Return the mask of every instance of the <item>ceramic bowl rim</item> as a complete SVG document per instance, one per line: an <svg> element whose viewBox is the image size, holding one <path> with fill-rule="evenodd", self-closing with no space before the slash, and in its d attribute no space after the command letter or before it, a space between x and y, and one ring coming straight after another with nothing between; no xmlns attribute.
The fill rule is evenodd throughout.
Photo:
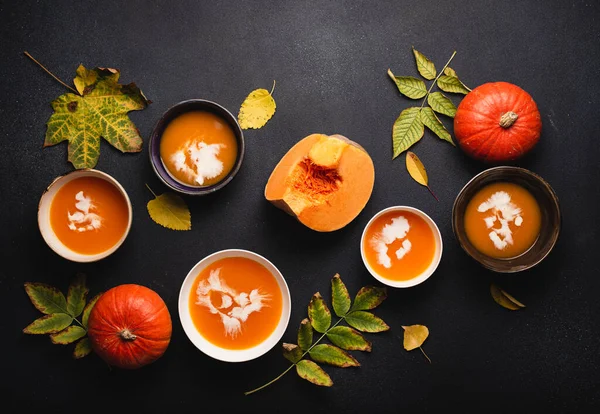
<svg viewBox="0 0 600 414"><path fill-rule="evenodd" d="M181 285L178 298L178 310L180 322L187 337L198 350L215 359L226 362L243 362L256 359L268 352L280 341L288 326L291 315L291 294L284 276L274 264L262 255L245 249L224 249L209 254L196 263L188 272ZM195 327L189 311L189 298L194 281L201 271L214 262L227 257L244 257L255 261L265 266L277 281L282 297L282 313L276 328L263 342L250 348L238 350L226 349L213 344L203 337Z"/></svg>
<svg viewBox="0 0 600 414"><path fill-rule="evenodd" d="M423 211L415 207L404 205L398 205L385 208L374 214L364 227L360 241L360 250L363 263L371 275L380 282L388 286L398 288L407 288L419 285L431 277L435 272L439 266L443 253L443 240L439 228L433 219ZM381 276L370 266L364 252L364 242L366 235L368 229L376 219L385 214L394 211L406 211L414 213L426 221L433 233L436 241L436 250L434 258L428 268L418 276L407 280L397 281L388 279Z"/></svg>
<svg viewBox="0 0 600 414"><path fill-rule="evenodd" d="M468 256L487 269L499 273L509 274L521 272L533 268L543 261L550 253L557 242L561 231L562 223L562 214L558 197L555 191L549 183L539 175L528 169L522 167L507 165L500 165L488 168L480 172L471 178L460 190L454 200L452 210L452 229L456 239L461 247L467 254ZM461 198L472 186L477 185L481 179L497 170L510 170L520 174L528 176L538 183L550 195L553 202L552 205L556 210L558 222L557 228L553 235L547 249L540 254L535 260L525 265L513 268L503 269L481 261L474 254L475 249L473 246L473 251L467 248L462 238L466 238L464 231L460 232L456 224L458 203ZM503 262L507 259L498 259L486 256L490 262L497 263Z"/></svg>
<svg viewBox="0 0 600 414"><path fill-rule="evenodd" d="M198 196L211 194L229 184L240 170L243 160L245 152L245 141L243 132L235 116L227 109L223 106L212 100L197 98L180 101L170 106L159 118L155 124L149 138L149 156L151 165L155 174L166 186L175 191L182 194ZM230 172L220 181L212 185L203 187L188 186L174 179L167 171L160 157L160 149L159 145L162 134L169 123L179 115L194 110L208 110L225 120L229 125L233 131L238 145L238 152L236 160ZM183 109L187 106L191 107L188 109Z"/></svg>
<svg viewBox="0 0 600 414"><path fill-rule="evenodd" d="M83 168L74 170L58 176L49 184L42 194L38 204L38 228L45 242L55 253L64 258L73 262L84 263L96 262L111 255L122 245L129 234L132 225L133 215L132 204L126 191L122 185L114 177L107 173L93 168ZM49 214L51 205L56 192L65 184L77 178L87 176L100 178L110 183L116 188L125 199L128 211L128 221L127 226L123 234L117 243L103 252L91 255L78 253L70 249L61 242L54 232L50 223Z"/></svg>

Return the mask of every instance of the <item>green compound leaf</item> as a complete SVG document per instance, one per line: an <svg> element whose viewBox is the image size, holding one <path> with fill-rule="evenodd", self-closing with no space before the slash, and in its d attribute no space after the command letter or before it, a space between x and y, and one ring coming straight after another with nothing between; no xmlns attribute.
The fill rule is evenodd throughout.
<svg viewBox="0 0 600 414"><path fill-rule="evenodd" d="M293 363L297 363L302 357L303 353L299 346L295 344L283 343L282 345L284 357Z"/></svg>
<svg viewBox="0 0 600 414"><path fill-rule="evenodd" d="M72 343L83 337L87 334L86 330L79 326L73 325L68 327L62 331L50 335L51 341L55 344L62 344L64 345Z"/></svg>
<svg viewBox="0 0 600 414"><path fill-rule="evenodd" d="M438 78L437 83L438 87L445 92L462 94L467 95L470 91L456 76L451 76L443 75Z"/></svg>
<svg viewBox="0 0 600 414"><path fill-rule="evenodd" d="M445 96L440 92L435 92L430 94L429 94L427 99L429 104L433 110L441 114L454 118L457 109L450 99Z"/></svg>
<svg viewBox="0 0 600 414"><path fill-rule="evenodd" d="M309 304L308 309L308 315L312 326L317 332L321 333L325 333L331 324L331 313L324 301L319 292L316 292L313 296Z"/></svg>
<svg viewBox="0 0 600 414"><path fill-rule="evenodd" d="M89 70L81 65L77 70L77 75L74 82L77 89L81 94L65 93L52 102L54 112L48 121L44 147L55 145L63 141L69 141L68 150L68 159L76 169L96 167L100 152L100 142L102 137L121 152L140 152L142 147L142 139L137 128L127 116L127 112L145 109L149 102L138 87L133 83L125 85L117 84L120 74L118 70L106 68L96 68Z"/></svg>
<svg viewBox="0 0 600 414"><path fill-rule="evenodd" d="M408 76L403 77L399 76L394 76L392 72L388 69L388 74L394 81L399 91L404 95L409 98L414 99L419 99L423 97L427 94L427 89L425 83L420 79L414 77Z"/></svg>
<svg viewBox="0 0 600 414"><path fill-rule="evenodd" d="M342 368L349 367L360 366L360 363L352 356L343 350L335 346L327 344L319 344L312 348L309 353L310 357L316 362L323 363Z"/></svg>
<svg viewBox="0 0 600 414"><path fill-rule="evenodd" d="M89 340L89 338L85 337L81 339L76 343L76 344L73 355L74 358L79 359L84 357L88 355L92 352L91 344Z"/></svg>
<svg viewBox="0 0 600 414"><path fill-rule="evenodd" d="M412 107L402 111L393 126L392 136L393 140L393 159L408 149L422 138L424 131L424 126L421 120L420 112L420 108Z"/></svg>
<svg viewBox="0 0 600 414"><path fill-rule="evenodd" d="M381 332L389 330L389 327L383 320L369 312L361 311L355 311L348 314L345 318L346 322L351 326L359 331L372 333Z"/></svg>
<svg viewBox="0 0 600 414"><path fill-rule="evenodd" d="M306 318L301 321L300 327L298 333L298 344L302 351L307 351L311 347L313 340L313 329L309 320Z"/></svg>
<svg viewBox="0 0 600 414"><path fill-rule="evenodd" d="M329 387L333 385L333 382L327 373L320 367L314 362L309 360L304 359L300 361L296 364L296 370L299 376L304 379L316 385Z"/></svg>
<svg viewBox="0 0 600 414"><path fill-rule="evenodd" d="M417 68L419 72L425 79L430 80L434 79L437 74L436 69L434 63L413 47L412 49L415 57Z"/></svg>
<svg viewBox="0 0 600 414"><path fill-rule="evenodd" d="M71 324L73 320L71 316L65 313L53 313L55 314L46 315L37 319L25 328L23 330L24 333L29 334L50 334L60 332Z"/></svg>
<svg viewBox="0 0 600 414"><path fill-rule="evenodd" d="M99 293L91 299L85 307L83 311L82 322L83 326L87 329L89 316L94 306L100 297L101 297L102 293Z"/></svg>
<svg viewBox="0 0 600 414"><path fill-rule="evenodd" d="M85 306L86 298L89 290L86 286L86 276L82 273L78 273L75 278L72 282L68 289L67 298L67 309L68 313L74 317L78 317L82 312Z"/></svg>
<svg viewBox="0 0 600 414"><path fill-rule="evenodd" d="M424 107L421 112L421 119L424 125L429 129L441 139L446 141L455 146L450 133L447 130L435 113L430 107Z"/></svg>
<svg viewBox="0 0 600 414"><path fill-rule="evenodd" d="M343 326L337 326L327 331L327 338L335 345L345 350L353 351L354 350L371 352L372 348L372 344L364 338L362 334L349 327Z"/></svg>
<svg viewBox="0 0 600 414"><path fill-rule="evenodd" d="M342 317L349 311L351 304L351 299L347 289L345 285L337 273L332 279L331 283L332 293L332 305L335 313L338 317Z"/></svg>
<svg viewBox="0 0 600 414"><path fill-rule="evenodd" d="M35 283L27 282L24 284L26 292L34 305L40 312L45 314L62 313L68 313L67 308L67 303L64 294L54 287L43 283Z"/></svg>
<svg viewBox="0 0 600 414"><path fill-rule="evenodd" d="M375 287L371 286L367 286L360 289L355 298L352 308L353 311L362 310L370 310L375 308L381 304L387 297L387 292L386 288Z"/></svg>

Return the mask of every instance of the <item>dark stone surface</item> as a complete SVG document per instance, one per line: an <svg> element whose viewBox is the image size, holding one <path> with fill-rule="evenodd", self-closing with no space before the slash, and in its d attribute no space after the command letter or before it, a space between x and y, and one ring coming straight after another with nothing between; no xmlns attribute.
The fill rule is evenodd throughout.
<svg viewBox="0 0 600 414"><path fill-rule="evenodd" d="M593 1L570 1L452 1L322 2L130 1L126 2L4 1L0 3L1 90L0 101L1 252L0 299L3 363L1 412L14 412L34 408L65 413L103 407L111 412L204 412L209 404L222 412L435 412L450 410L473 412L599 412L600 326L598 254L599 110L599 5ZM36 212L40 194L55 177L71 170L66 143L42 150L46 122L52 111L49 103L66 90L23 55L25 49L68 83L79 64L119 68L123 83L134 81L153 102L146 110L130 114L146 141L159 116L175 102L200 97L218 102L236 114L245 95L257 87L269 88L276 79L277 113L263 129L246 131L246 156L239 174L223 189L208 197L186 199L192 212L192 232L172 232L152 222L145 209L150 196L146 183L156 192L167 191L150 167L146 142L140 154L122 154L103 141L98 168L121 181L133 202L134 218L130 236L115 255L95 264L69 263L47 248L37 228ZM326 368L336 384L330 390L316 387L290 374L261 392L245 398L242 393L273 378L289 365L277 348L253 362L230 364L213 360L195 349L180 327L176 305L180 284L191 267L207 254L226 248L247 248L268 257L283 272L291 290L293 310L284 341L292 342L311 295L318 290L328 296L331 277L338 271L352 293L375 281L360 262L359 241L364 224L380 209L399 204L421 208L435 219L444 237L444 254L437 272L420 287L393 291L376 313L391 325L390 332L367 336L373 343L372 354L353 353L362 365L359 369ZM565 226L553 253L538 267L510 277L485 271L460 249L451 231L451 207L456 194L471 177L485 168L428 133L414 148L428 169L439 203L406 174L403 157L391 161L391 127L399 112L413 103L400 95L385 73L389 67L398 75L416 75L411 44L441 67L455 49L459 51L451 65L469 87L500 80L519 85L535 98L543 118L542 138L534 152L517 164L543 176L559 194ZM171 345L161 360L138 371L111 370L94 355L78 361L71 359L72 346L52 345L47 337L23 335L21 330L39 315L23 292L24 281L47 282L65 290L76 271L86 272L92 294L123 283L139 283L158 291L172 311L174 330ZM367 148L377 166L374 192L364 211L344 229L325 235L308 230L263 199L264 184L277 161L299 139L314 132L343 134ZM433 362L430 366L419 352L402 350L402 325L425 323L432 332L424 347ZM492 279L528 306L514 313L497 306L488 293Z"/></svg>

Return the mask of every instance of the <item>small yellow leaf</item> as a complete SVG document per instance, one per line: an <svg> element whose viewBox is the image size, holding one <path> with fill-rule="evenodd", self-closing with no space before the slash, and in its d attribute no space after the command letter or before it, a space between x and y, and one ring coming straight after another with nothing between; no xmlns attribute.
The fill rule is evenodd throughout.
<svg viewBox="0 0 600 414"><path fill-rule="evenodd" d="M406 160L406 167L411 177L418 183L428 188L428 189L437 201L437 198L428 185L428 178L427 173L424 166L420 160L417 155L410 151L407 151Z"/></svg>
<svg viewBox="0 0 600 414"><path fill-rule="evenodd" d="M490 290L491 294L495 302L507 309L512 310L517 310L525 307L525 305L506 292L495 285L491 283Z"/></svg>
<svg viewBox="0 0 600 414"><path fill-rule="evenodd" d="M245 130L250 128L255 129L263 127L274 114L276 110L276 103L272 96L273 91L275 87L275 80L271 92L270 92L265 89L257 89L251 92L246 98L242 104L238 116L238 120L241 128Z"/></svg>
<svg viewBox="0 0 600 414"><path fill-rule="evenodd" d="M172 193L164 193L159 196L155 195L155 199L148 202L147 207L150 217L158 224L164 227L174 230L191 230L191 217L190 212L184 200L179 195Z"/></svg>
<svg viewBox="0 0 600 414"><path fill-rule="evenodd" d="M401 326L404 330L404 348L408 351L421 347L423 343L427 338L429 334L429 331L427 327L423 325L413 325L409 326Z"/></svg>

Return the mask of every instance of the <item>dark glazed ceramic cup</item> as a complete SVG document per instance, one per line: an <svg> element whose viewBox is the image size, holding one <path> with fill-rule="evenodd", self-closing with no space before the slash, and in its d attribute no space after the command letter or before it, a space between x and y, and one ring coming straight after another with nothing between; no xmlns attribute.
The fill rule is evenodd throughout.
<svg viewBox="0 0 600 414"><path fill-rule="evenodd" d="M508 166L500 166L485 170L474 177L462 188L455 200L452 213L452 226L454 234L462 248L473 258L485 267L495 272L508 273L514 273L528 269L538 264L550 253L558 238L561 227L561 216L558 198L549 184L536 174L523 168ZM467 237L464 226L464 218L466 207L474 195L483 187L494 182L510 182L521 186L530 192L535 198L540 208L541 216L541 226L538 238L530 249L518 257L507 259L492 258L479 252L470 242Z"/></svg>
<svg viewBox="0 0 600 414"><path fill-rule="evenodd" d="M156 174L165 185L178 192L190 195L203 195L210 194L222 188L232 180L239 170L241 166L244 154L244 139L242 130L238 123L236 118L226 109L222 106L214 102L201 99L192 99L177 103L166 111L161 117L155 126L150 137L149 144L149 152L151 164ZM175 179L170 175L160 157L160 141L163 133L167 125L178 116L189 111L202 111L211 112L227 122L233 131L237 141L238 147L237 155L235 163L230 172L220 181L212 185L200 187L187 185Z"/></svg>

